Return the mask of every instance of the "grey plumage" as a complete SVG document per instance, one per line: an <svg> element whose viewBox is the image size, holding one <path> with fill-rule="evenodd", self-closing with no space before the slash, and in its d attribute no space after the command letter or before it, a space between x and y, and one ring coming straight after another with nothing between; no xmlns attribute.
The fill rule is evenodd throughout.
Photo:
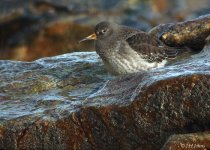
<svg viewBox="0 0 210 150"><path fill-rule="evenodd" d="M114 74L122 74L131 73L150 70L150 69L155 68L162 67L166 64L168 59L175 59L178 54L178 49L167 46L157 38L150 35L137 29L132 28L112 23L106 22L102 22L97 24L95 28L95 34L91 35L84 40L91 39L95 39L95 45L96 51L102 59L105 65L110 72Z"/></svg>

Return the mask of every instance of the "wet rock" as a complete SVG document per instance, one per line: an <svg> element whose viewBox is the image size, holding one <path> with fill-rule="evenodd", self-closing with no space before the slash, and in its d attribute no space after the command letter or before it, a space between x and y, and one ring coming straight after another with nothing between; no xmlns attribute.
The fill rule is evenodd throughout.
<svg viewBox="0 0 210 150"><path fill-rule="evenodd" d="M110 126L112 135L116 137L122 147L120 148L135 149L159 149L168 136L175 133L195 132L209 130L208 110L210 102L209 101L210 97L209 92L210 82L209 77L209 69L210 65L209 60L209 52L205 51L204 53L198 55L192 59L177 63L177 65L172 66L161 69L155 70L149 73L123 77L117 80L111 81L100 91L92 96L86 101L89 106L105 107L110 106L107 108L103 108L105 109L97 115L101 116L103 121L105 120L105 124ZM111 117L112 110L117 115ZM95 134L93 130L91 134ZM95 139L99 139L99 137L95 137ZM95 135L91 135L92 138ZM114 144L112 148L114 149Z"/></svg>
<svg viewBox="0 0 210 150"><path fill-rule="evenodd" d="M210 133L208 132L204 132L202 133L198 133L180 134L171 136L167 142L165 144L162 149L162 150L166 150L171 149L171 150L180 149L209 149L210 147Z"/></svg>
<svg viewBox="0 0 210 150"><path fill-rule="evenodd" d="M0 61L0 113L0 149L160 149L171 135L184 133L188 133L206 131L210 129L209 123L210 111L209 113L210 101L210 45L207 45L203 52L190 58L167 67L151 70L150 72L133 74L119 77L119 78L107 81L110 78L106 73L102 64L95 53L73 53L50 58L46 58L31 62Z"/></svg>
<svg viewBox="0 0 210 150"><path fill-rule="evenodd" d="M81 103L80 99L88 96L92 91L97 90L98 86L103 82L109 79L103 66L97 55L94 53L89 52L83 53L79 53L67 54L51 58L46 58L34 61L35 62L26 62L4 61L0 61L0 70L1 74L0 83L0 99L3 104L1 106L10 110L12 110L4 113L4 109L2 108L1 119L5 118L10 119L17 117L21 117L25 116L23 112L24 112L28 115L31 114L29 110L36 110L36 108L40 110L39 113L46 111L44 108L46 103L51 102L60 103L72 103L76 100ZM20 101L21 107L17 110L14 106ZM30 106L28 104L31 98L33 99ZM15 112L17 111L17 114L12 114L13 110ZM23 111L19 111L22 107ZM41 100L46 100L45 102Z"/></svg>
<svg viewBox="0 0 210 150"><path fill-rule="evenodd" d="M170 46L178 47L181 46L188 46L188 47L198 51L202 49L206 43L205 39L210 35L210 15L205 15L193 20L177 23L163 24L156 27L150 30L149 34L156 36L162 40L165 43Z"/></svg>
<svg viewBox="0 0 210 150"><path fill-rule="evenodd" d="M0 81L0 112L0 149L20 149L26 147L34 149L44 148L49 149L67 149L73 147L72 142L77 141L77 138L64 136L73 133L73 128L77 126L68 117L78 110L86 97L98 90L106 80L110 79L97 55L94 53L87 53L79 53L67 54L51 58L46 58L31 62L0 61L0 70L1 74ZM80 145L86 147L90 144L88 141L85 141ZM43 132L37 137L32 136L38 132ZM78 135L79 139L82 135ZM46 141L42 144L42 140ZM37 123L41 125L36 126ZM33 140L27 140L33 138Z"/></svg>

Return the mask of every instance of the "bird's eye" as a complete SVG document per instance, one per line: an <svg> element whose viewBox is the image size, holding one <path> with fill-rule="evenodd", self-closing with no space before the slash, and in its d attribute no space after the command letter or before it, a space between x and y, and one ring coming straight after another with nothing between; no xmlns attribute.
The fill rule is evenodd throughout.
<svg viewBox="0 0 210 150"><path fill-rule="evenodd" d="M104 33L108 30L105 29L101 31L103 32L101 33Z"/></svg>

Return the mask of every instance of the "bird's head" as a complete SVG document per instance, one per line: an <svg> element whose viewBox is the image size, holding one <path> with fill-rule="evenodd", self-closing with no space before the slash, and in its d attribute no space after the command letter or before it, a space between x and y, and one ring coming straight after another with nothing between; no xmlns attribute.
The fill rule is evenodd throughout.
<svg viewBox="0 0 210 150"><path fill-rule="evenodd" d="M109 38L112 34L113 32L114 24L109 23L111 22L107 22L103 21L105 22L101 22L95 26L95 32L92 34L79 41L79 43L87 40L102 40L109 39Z"/></svg>

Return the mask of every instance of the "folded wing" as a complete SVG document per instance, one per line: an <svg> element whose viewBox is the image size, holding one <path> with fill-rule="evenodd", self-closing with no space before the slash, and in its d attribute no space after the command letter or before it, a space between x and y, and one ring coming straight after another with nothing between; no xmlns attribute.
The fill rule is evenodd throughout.
<svg viewBox="0 0 210 150"><path fill-rule="evenodd" d="M178 53L178 49L177 48L169 47L165 45L157 38L151 36L146 33L141 33L141 32L127 38L126 41L132 49L136 51L141 57L145 59L149 62L161 62L165 59L175 59Z"/></svg>

